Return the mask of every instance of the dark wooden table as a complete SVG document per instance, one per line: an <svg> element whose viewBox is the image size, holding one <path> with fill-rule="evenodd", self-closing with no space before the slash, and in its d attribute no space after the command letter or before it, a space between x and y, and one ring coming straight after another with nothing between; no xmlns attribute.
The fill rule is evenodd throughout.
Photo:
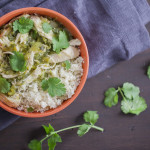
<svg viewBox="0 0 150 150"><path fill-rule="evenodd" d="M75 129L61 134L63 142L57 145L56 150L150 150L150 97L150 81L146 75L146 69L150 62L150 49L140 54L139 54L132 59L128 61L122 62L103 72L91 79L87 80L87 81L83 90L77 99L67 108L59 113L55 115L43 118L33 119L25 118L21 118L13 124L6 129L0 132L0 150L28 150L27 145L30 140L34 138L39 139L45 136L44 130L42 129L41 125L50 123L54 126L56 130L59 129L77 124L82 124L83 120L82 117L83 113L87 110L97 110L100 116L100 118L97 124L105 129L103 133L93 130L81 138L77 136ZM108 88L112 86L116 87L127 81L131 82L140 87L141 91L141 95L146 99L148 106L147 110L138 116L128 115L124 115L120 110L120 104L110 109L105 107L103 104L104 95L104 91ZM43 145L43 150L48 150L46 141ZM150 23L146 28L150 29Z"/></svg>
<svg viewBox="0 0 150 150"><path fill-rule="evenodd" d="M83 90L79 96L74 103L64 110L57 114L52 116L37 119L21 118L13 124L6 129L0 132L0 150L26 150L29 141L34 138L40 139L45 135L41 125L50 123L56 128L54 129L59 129L77 124L83 123L82 116L83 112L87 110L97 110L100 116L100 118L97 124L98 125L105 128L104 133L93 130L86 135L81 138L76 135L76 130L67 131L61 134L63 143L58 144L56 150L84 150L82 149L91 150L150 150L150 97L150 81L145 74L147 66L150 62L150 50L148 50L138 55L129 61L122 62L105 71L101 73L95 77L87 81ZM146 99L148 105L148 109L139 116L127 115L122 114L120 110L120 104L110 109L105 107L103 104L104 92L108 87L114 86L116 87L127 81L131 82L140 87L141 91L141 95ZM43 143L43 150L47 150L47 143Z"/></svg>

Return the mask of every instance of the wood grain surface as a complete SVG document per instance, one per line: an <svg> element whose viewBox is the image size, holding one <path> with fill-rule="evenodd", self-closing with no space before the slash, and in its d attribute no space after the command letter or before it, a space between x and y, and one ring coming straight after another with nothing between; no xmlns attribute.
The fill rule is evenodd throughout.
<svg viewBox="0 0 150 150"><path fill-rule="evenodd" d="M83 122L82 115L86 110L97 110L100 116L100 118L97 124L105 129L103 133L93 130L86 135L81 138L76 135L76 130L71 130L61 134L63 142L57 145L56 150L84 150L82 149L91 150L150 150L150 116L149 118L150 110L150 81L145 74L147 66L150 62L150 49L144 52L139 54L132 59L128 61L122 62L103 72L91 79L87 80L84 89L74 103L64 110L59 113L55 115L43 118L33 119L25 118L21 118L12 125L6 129L0 132L0 150L26 150L28 142L32 139L35 138L39 139L45 136L44 131L41 126L41 125L50 123L54 126L56 130L59 129L77 124L81 124ZM124 115L120 110L120 103L115 107L111 108L107 108L103 105L104 91L108 88L112 86L116 87L127 81L131 82L140 87L141 91L141 95L146 99L148 105L148 109L139 116L129 115ZM46 141L43 145L43 150L48 150Z"/></svg>

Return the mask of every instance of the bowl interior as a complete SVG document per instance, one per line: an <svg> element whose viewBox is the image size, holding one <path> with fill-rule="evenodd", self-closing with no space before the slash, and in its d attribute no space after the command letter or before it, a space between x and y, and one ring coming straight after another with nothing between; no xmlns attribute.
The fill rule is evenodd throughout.
<svg viewBox="0 0 150 150"><path fill-rule="evenodd" d="M54 18L59 22L63 24L70 32L74 37L79 39L81 42L80 51L81 49L81 55L84 60L83 67L83 75L81 79L81 81L75 92L75 94L69 99L63 102L62 105L58 106L57 108L48 110L43 113L37 112L29 113L23 112L25 111L20 111L16 109L10 107L6 105L0 101L0 107L1 107L9 112L10 112L17 115L27 117L42 117L51 115L56 113L62 110L72 103L79 94L81 91L85 83L87 77L89 65L89 60L87 47L85 42L81 34L75 25L68 19L64 16L60 14L59 13L49 9L36 7L31 7L29 8L24 8L13 11L5 15L0 18L0 26L1 26L7 23L12 19L22 14L33 14L35 13L41 15L48 16L52 18Z"/></svg>

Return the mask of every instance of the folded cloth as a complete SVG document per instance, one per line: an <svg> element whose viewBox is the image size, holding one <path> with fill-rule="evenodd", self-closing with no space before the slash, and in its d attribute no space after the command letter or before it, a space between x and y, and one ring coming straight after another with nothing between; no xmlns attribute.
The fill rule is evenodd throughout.
<svg viewBox="0 0 150 150"><path fill-rule="evenodd" d="M34 1L28 0L23 1L19 0L0 0L0 14L1 16L10 11L24 7L44 7L55 10L61 13L70 19L79 29L83 35L87 44L89 52L90 60L90 67L88 77L89 78L93 76L115 64L120 61L128 59L132 57L139 52L148 49L150 46L150 40L149 35L144 25L150 21L150 8L146 0L75 0L38 0ZM11 115L4 111L0 110L0 130L7 126L19 117Z"/></svg>

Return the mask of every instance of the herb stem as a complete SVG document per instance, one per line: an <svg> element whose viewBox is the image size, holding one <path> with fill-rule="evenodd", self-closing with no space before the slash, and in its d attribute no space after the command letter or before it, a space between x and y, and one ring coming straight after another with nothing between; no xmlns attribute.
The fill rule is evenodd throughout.
<svg viewBox="0 0 150 150"><path fill-rule="evenodd" d="M62 129L57 131L51 132L52 133L48 135L39 142L42 144L42 142L54 134L57 133L67 130L74 129L74 128L78 128L82 125L75 125L77 126L73 126Z"/></svg>
<svg viewBox="0 0 150 150"><path fill-rule="evenodd" d="M96 126L93 125L92 128L96 129L102 132L104 131L104 129L100 127Z"/></svg>
<svg viewBox="0 0 150 150"><path fill-rule="evenodd" d="M69 127L62 129L61 129L57 131L51 132L52 133L48 135L39 142L42 144L42 142L51 136L56 133L58 133L68 130L76 128L78 128L82 125L76 125L74 126ZM90 125L92 126L90 127L98 130L102 132L104 131L104 129L100 127L94 125Z"/></svg>
<svg viewBox="0 0 150 150"><path fill-rule="evenodd" d="M57 133L58 133L63 131L72 129L77 128L78 128L82 125L76 125L74 126L68 127L54 132Z"/></svg>
<svg viewBox="0 0 150 150"><path fill-rule="evenodd" d="M123 98L123 100L127 100L126 99L123 93L121 88L119 86L118 89L120 93Z"/></svg>

